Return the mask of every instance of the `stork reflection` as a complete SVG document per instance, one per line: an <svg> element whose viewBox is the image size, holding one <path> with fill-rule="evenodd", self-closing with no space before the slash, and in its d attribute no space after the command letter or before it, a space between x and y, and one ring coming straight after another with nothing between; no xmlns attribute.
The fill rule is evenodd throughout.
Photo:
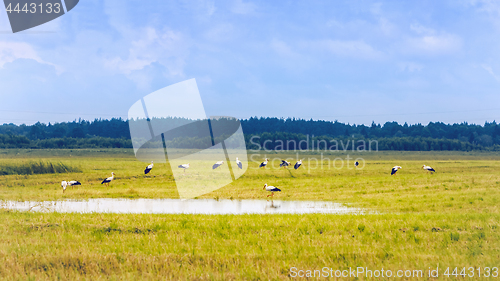
<svg viewBox="0 0 500 281"><path fill-rule="evenodd" d="M273 212L281 207L281 205L275 204L273 200L271 199L270 205L268 200L266 203L265 209L265 213L269 212L267 211Z"/></svg>

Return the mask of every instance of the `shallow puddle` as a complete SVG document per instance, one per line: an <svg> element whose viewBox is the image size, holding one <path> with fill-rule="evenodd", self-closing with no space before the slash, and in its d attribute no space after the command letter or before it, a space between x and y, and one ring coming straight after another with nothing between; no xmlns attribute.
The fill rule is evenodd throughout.
<svg viewBox="0 0 500 281"><path fill-rule="evenodd" d="M75 213L124 213L147 214L261 214L309 214L313 213L330 214L364 214L365 212L361 209L349 207L343 204L331 202L319 201L280 201L276 200L272 201L261 200L195 199L190 200L172 199L121 199L99 198L100 199L55 201L34 202L30 201L23 202L11 201L0 201L0 208L23 211L48 212Z"/></svg>

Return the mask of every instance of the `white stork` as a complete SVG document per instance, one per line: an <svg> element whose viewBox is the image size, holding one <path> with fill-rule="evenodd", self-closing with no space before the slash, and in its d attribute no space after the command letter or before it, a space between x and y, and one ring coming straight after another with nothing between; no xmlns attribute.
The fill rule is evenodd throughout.
<svg viewBox="0 0 500 281"><path fill-rule="evenodd" d="M402 168L401 166L394 166L391 171L391 175L397 174L396 173L399 169L403 169Z"/></svg>
<svg viewBox="0 0 500 281"><path fill-rule="evenodd" d="M291 163L287 161L282 159L281 161L283 162L280 164L280 168L281 167L287 168L290 164Z"/></svg>
<svg viewBox="0 0 500 281"><path fill-rule="evenodd" d="M63 194L65 191L67 186L81 185L82 184L78 181L63 181L62 180L61 185L63 189Z"/></svg>
<svg viewBox="0 0 500 281"><path fill-rule="evenodd" d="M152 170L154 166L153 161L151 161L151 164L147 166L145 170L144 171L145 174L147 174Z"/></svg>
<svg viewBox="0 0 500 281"><path fill-rule="evenodd" d="M294 166L294 169L298 169L302 164L302 159L299 160L299 162L298 160Z"/></svg>
<svg viewBox="0 0 500 281"><path fill-rule="evenodd" d="M242 169L242 163L238 158L237 156L236 159L236 163L239 168Z"/></svg>
<svg viewBox="0 0 500 281"><path fill-rule="evenodd" d="M101 184L105 184L109 187L110 182L113 180L115 175L113 171L112 174L111 172L112 176L105 179L101 182Z"/></svg>
<svg viewBox="0 0 500 281"><path fill-rule="evenodd" d="M212 169L215 169L222 165L224 162L225 161L219 161L215 163L212 167Z"/></svg>
<svg viewBox="0 0 500 281"><path fill-rule="evenodd" d="M68 186L80 185L82 184L78 181L69 181L68 184Z"/></svg>
<svg viewBox="0 0 500 281"><path fill-rule="evenodd" d="M184 169L184 173L185 171L185 170L189 168L190 164L189 163L187 164L182 164L177 167L180 168Z"/></svg>
<svg viewBox="0 0 500 281"><path fill-rule="evenodd" d="M268 197L270 196L273 197L275 191L276 192L281 192L281 190L276 187L272 186L268 186L267 183L264 186L263 190L265 190L271 192L271 194L269 195L266 196Z"/></svg>
<svg viewBox="0 0 500 281"><path fill-rule="evenodd" d="M423 165L422 168L428 172L432 172L430 173L436 172L435 169L432 168L432 167L425 165Z"/></svg>
<svg viewBox="0 0 500 281"><path fill-rule="evenodd" d="M259 166L259 168L264 167L265 169L265 167L268 163L268 159L266 158L264 162L262 162Z"/></svg>

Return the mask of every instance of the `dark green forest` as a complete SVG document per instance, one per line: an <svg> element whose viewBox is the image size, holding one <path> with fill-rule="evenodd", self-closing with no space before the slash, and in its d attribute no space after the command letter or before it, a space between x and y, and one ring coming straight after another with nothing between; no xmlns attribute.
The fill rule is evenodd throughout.
<svg viewBox="0 0 500 281"><path fill-rule="evenodd" d="M409 151L452 150L462 151L479 150L500 150L500 126L495 122L487 123L483 125L469 124L465 122L460 124L447 124L439 122L432 122L426 125L418 124L399 124L395 122L387 122L383 124L377 124L373 123L369 126L327 121L297 119L261 118L240 119L247 144L248 149L290 150L294 149L339 150L355 149L362 150L405 150ZM24 125L6 124L0 125L0 148L128 148L132 147L130 136L128 120L116 119L107 120L97 119L93 121L80 120L51 124L37 123L33 125ZM194 138L175 140L177 148L196 148L197 142Z"/></svg>

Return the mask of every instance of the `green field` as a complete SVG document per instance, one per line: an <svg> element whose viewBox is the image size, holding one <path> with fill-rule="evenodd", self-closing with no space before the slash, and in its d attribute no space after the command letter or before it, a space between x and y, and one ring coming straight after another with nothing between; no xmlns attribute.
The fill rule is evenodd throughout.
<svg viewBox="0 0 500 281"><path fill-rule="evenodd" d="M298 171L272 167L258 170L258 163L250 161L248 171L234 183L199 198L265 199L267 194L262 188L265 183L279 187L284 191L275 195L276 199L330 201L343 203L378 212L371 215L137 215L30 213L0 210L0 216L4 226L0 231L0 276L4 279L24 280L85 279L93 280L113 278L117 279L208 280L248 279L253 280L277 280L290 278L292 267L305 270L320 270L324 267L343 270L360 266L373 270L423 270L425 280L429 268L440 268L440 277L431 280L445 280L445 267L500 267L500 207L500 153L470 152L344 152L321 155L317 152L296 154L263 153L253 158L260 161L264 158L303 158L304 165ZM0 200L53 200L99 198L179 198L169 164L157 164L150 175L144 177L143 170L147 164L137 161L130 150L111 149L104 150L0 150L0 167L17 166L33 162L59 163L82 171L70 173L0 176ZM83 185L63 192L59 183L63 180L79 180ZM99 183L115 171L116 178L109 188ZM430 175L421 169L423 164L433 166L438 172ZM351 165L356 158L364 158L364 167L356 169ZM390 170L395 164L404 167L396 176L390 176ZM344 167L332 166L333 158L344 159ZM347 154L352 158L349 167L346 161Z"/></svg>

